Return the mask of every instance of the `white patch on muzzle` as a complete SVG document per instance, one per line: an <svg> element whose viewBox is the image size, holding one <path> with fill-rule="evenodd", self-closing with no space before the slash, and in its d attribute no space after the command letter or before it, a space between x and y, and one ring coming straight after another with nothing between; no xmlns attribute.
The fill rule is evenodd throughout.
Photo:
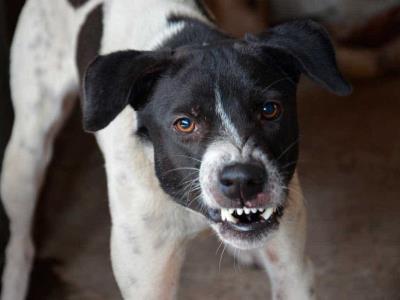
<svg viewBox="0 0 400 300"><path fill-rule="evenodd" d="M227 166L239 163L250 163L259 162L263 164L268 176L267 190L271 198L271 206L276 206L281 205L284 200L284 188L281 177L277 168L260 149L254 147L250 138L241 150L227 139L211 143L203 156L199 178L201 188L202 198L205 205L212 208L222 208L215 199L223 196L219 190L219 175L223 168Z"/></svg>

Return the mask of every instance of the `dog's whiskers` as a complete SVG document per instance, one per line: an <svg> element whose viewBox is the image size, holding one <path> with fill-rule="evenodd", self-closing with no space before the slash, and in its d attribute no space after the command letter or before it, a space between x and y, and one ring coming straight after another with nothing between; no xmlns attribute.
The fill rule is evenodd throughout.
<svg viewBox="0 0 400 300"><path fill-rule="evenodd" d="M185 157L190 159L201 163L201 160L198 159L187 155L179 154L178 155L174 155L174 156L179 157Z"/></svg>
<svg viewBox="0 0 400 300"><path fill-rule="evenodd" d="M217 255L219 251L219 250L221 247L223 243L223 241L220 241L219 246L217 248L215 255Z"/></svg>
<svg viewBox="0 0 400 300"><path fill-rule="evenodd" d="M218 268L220 273L221 269L221 265L223 257L224 254L226 249L226 245L224 244L223 250L222 250L220 258Z"/></svg>
<svg viewBox="0 0 400 300"><path fill-rule="evenodd" d="M201 171L199 170L201 169L190 167L183 167L179 168L171 169L163 173L163 175L165 175L171 172L173 172L183 170L193 170L197 172Z"/></svg>

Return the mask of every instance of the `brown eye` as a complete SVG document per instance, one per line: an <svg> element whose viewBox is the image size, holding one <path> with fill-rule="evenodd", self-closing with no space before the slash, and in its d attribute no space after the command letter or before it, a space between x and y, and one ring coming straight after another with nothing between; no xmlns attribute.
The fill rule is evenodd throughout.
<svg viewBox="0 0 400 300"><path fill-rule="evenodd" d="M269 101L264 104L262 108L262 118L265 120L271 121L272 120L276 120L281 114L282 110L280 104L279 104L276 102Z"/></svg>
<svg viewBox="0 0 400 300"><path fill-rule="evenodd" d="M194 131L195 127L195 122L189 118L187 117L182 117L184 118L180 118L175 121L174 126L177 131L184 133L191 133Z"/></svg>

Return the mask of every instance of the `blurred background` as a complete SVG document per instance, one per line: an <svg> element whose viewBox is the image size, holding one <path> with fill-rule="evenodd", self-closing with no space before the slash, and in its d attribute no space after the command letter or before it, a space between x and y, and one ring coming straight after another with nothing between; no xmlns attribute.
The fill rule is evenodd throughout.
<svg viewBox="0 0 400 300"><path fill-rule="evenodd" d="M303 78L298 94L301 135L301 150L299 170L309 214L307 250L315 265L319 299L400 299L400 0L206 0L220 27L236 36L249 32L257 33L283 21L307 17L321 22L329 29L336 47L339 66L355 88L351 97L340 98L327 93ZM65 299L100 300L121 298L113 279L109 256L109 241L110 221L107 202L103 160L91 135L82 132L78 107L57 140L54 156L38 206L34 232L38 250L33 273L29 298L34 300ZM240 266L231 256L223 252L213 234L208 232L198 237L189 248L181 279L179 299L227 299L264 299L270 289L267 277L260 269ZM8 49L23 0L0 0L0 159L9 136L13 116L9 97L8 80ZM0 270L4 259L2 255L8 234L7 221L0 206Z"/></svg>

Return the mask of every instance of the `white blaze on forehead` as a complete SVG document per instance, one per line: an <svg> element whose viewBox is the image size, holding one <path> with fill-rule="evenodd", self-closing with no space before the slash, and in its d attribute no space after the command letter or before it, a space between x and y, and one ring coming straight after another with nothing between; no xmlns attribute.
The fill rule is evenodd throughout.
<svg viewBox="0 0 400 300"><path fill-rule="evenodd" d="M228 115L224 109L222 102L220 90L217 86L215 89L216 111L220 118L223 126L226 132L232 137L234 141L237 145L238 146L242 144L242 140L238 132L231 119Z"/></svg>

